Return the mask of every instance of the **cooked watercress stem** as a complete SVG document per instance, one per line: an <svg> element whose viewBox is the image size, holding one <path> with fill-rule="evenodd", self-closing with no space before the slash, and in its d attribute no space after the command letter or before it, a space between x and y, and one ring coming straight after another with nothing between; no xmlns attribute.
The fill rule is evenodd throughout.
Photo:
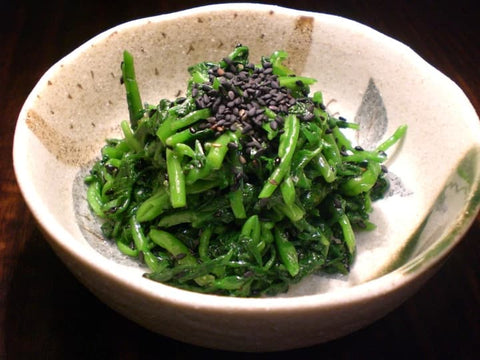
<svg viewBox="0 0 480 360"><path fill-rule="evenodd" d="M130 120L121 122L123 139L109 139L87 177L87 200L94 214L101 218L103 235L115 242L121 252L145 264L147 278L184 289L205 293L245 297L274 295L288 290L289 286L310 275L325 272L348 273L356 255L355 231L373 229L369 219L373 201L382 197L388 187L385 171L386 151L406 135L406 126L402 126L374 150L368 151L354 145L343 132L344 127L357 131L359 125L328 114L321 91L310 95L310 88L317 80L297 75L283 63L289 55L284 51L277 51L255 64L249 62L249 47L239 45L228 55L216 62L202 62L188 68L190 75L185 95L172 100L161 99L158 104L143 104L136 79L132 54L125 50L121 68Z"/></svg>

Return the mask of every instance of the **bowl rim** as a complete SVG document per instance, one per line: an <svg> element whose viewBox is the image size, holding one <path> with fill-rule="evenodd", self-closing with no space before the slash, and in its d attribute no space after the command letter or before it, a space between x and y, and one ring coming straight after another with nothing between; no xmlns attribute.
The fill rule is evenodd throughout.
<svg viewBox="0 0 480 360"><path fill-rule="evenodd" d="M31 105L52 74L60 68L61 64L73 60L91 45L102 41L115 31L127 29L151 22L160 22L177 18L204 14L214 11L259 11L264 12L271 11L286 16L309 16L324 22L332 22L353 28L391 48L395 47L408 54L408 59L417 65L428 69L444 79L456 91L460 91L469 105L473 107L461 89L451 80L424 60L408 46L368 26L341 16L295 9L280 6L245 2L246 3L227 3L201 6L165 14L155 15L128 21L115 26L102 32L81 45L51 66L39 80L27 98L19 114L15 131L13 147L13 163L18 185L28 207L53 248L67 254L78 262L114 282L133 289L145 296L184 306L229 312L233 311L258 312L263 310L276 311L295 311L299 309L309 309L362 302L366 299L384 295L408 284L442 261L473 223L479 206L456 222L459 226L456 230L453 241L434 256L421 260L421 264L413 271L405 271L411 262L419 261L418 256L412 259L402 266L382 276L351 287L341 288L331 292L301 296L258 298L240 298L198 293L180 289L143 278L138 279L138 273L131 271L123 271L127 267L104 257L95 250L79 243L73 237L37 199L35 191L29 184L29 178L22 160L27 157L21 145L22 140L21 135L25 131L24 120ZM480 184L477 183L475 193L479 192ZM480 149L480 143L475 146Z"/></svg>

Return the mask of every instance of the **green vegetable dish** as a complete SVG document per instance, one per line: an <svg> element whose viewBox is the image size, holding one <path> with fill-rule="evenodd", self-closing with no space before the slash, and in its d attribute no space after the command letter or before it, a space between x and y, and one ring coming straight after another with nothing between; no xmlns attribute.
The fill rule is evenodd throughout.
<svg viewBox="0 0 480 360"><path fill-rule="evenodd" d="M172 101L165 99L154 105L142 103L136 80L132 55L125 51L122 66L122 78L126 91L130 120L121 122L124 138L107 140L101 152L101 159L95 163L86 178L88 202L93 212L101 219L104 236L115 242L121 252L139 260L149 269L144 277L180 288L205 293L244 297L272 296L287 291L290 285L314 273L348 273L355 256L355 231L375 228L369 220L373 201L382 198L388 187L385 171L386 150L404 136L407 127L400 126L393 135L372 152L353 145L341 130L345 128L357 129L358 125L328 114L320 92L310 93L310 87L317 80L295 75L284 63L287 55L283 50L263 57L257 66L249 62L249 47L238 45L230 54L218 62L202 62L189 68L190 77L185 95Z"/></svg>

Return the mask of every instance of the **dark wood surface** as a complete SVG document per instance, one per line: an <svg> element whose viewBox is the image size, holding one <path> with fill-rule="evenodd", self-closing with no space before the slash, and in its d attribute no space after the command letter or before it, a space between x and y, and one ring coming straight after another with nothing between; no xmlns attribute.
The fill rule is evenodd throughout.
<svg viewBox="0 0 480 360"><path fill-rule="evenodd" d="M23 1L3 0L0 4L0 131L0 268L0 359L132 359L181 358L216 355L227 356L232 359L288 357L292 359L314 358L319 359L472 359L480 357L480 217L474 224L439 272L417 293L393 312L370 326L338 340L312 347L275 354L245 354L214 351L178 342L152 333L120 316L98 300L73 277L52 251L39 231L19 192L12 167L11 150L16 119L24 100L42 74L56 61L99 32L132 19L184 9L214 1L96 1ZM279 1L275 4L302 9L341 15L368 25L407 44L461 87L480 114L480 17L473 1L328 1Z"/></svg>

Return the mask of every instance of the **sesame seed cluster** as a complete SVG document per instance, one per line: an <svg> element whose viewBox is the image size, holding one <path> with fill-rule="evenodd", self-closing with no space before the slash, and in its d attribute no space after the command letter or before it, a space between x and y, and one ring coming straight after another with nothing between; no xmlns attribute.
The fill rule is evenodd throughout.
<svg viewBox="0 0 480 360"><path fill-rule="evenodd" d="M245 145L247 152L258 154L265 149L267 141L267 133L264 128L267 123L272 131L282 131L285 116L291 107L297 103L297 99L292 95L290 89L281 86L277 75L273 74L272 64L264 60L259 67L251 63L245 64L236 64L228 57L223 59L227 67L212 66L208 71L209 81L205 83L195 83L191 91L198 109L209 108L212 115L199 125L199 129L209 128L215 131L217 136L227 130L234 131L240 130L247 139Z"/></svg>

